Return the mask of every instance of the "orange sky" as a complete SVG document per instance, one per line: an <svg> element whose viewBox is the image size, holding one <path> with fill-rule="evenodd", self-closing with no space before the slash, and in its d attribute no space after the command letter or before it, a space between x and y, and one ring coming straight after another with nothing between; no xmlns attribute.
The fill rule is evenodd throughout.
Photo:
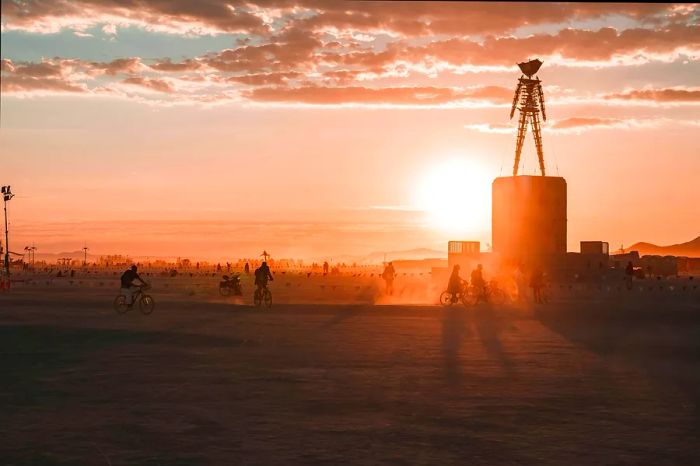
<svg viewBox="0 0 700 466"><path fill-rule="evenodd" d="M700 99L700 31L697 5L574 4L346 3L268 1L255 4L144 1L141 7L129 10L112 1L68 0L50 4L28 2L25 10L4 6L2 21L2 107L0 137L0 183L11 184L17 196L10 202L11 249L19 252L32 241L43 252L74 251L87 242L94 254L119 252L138 256L185 255L216 258L256 255L265 247L277 256L322 257L426 247L445 251L447 239L475 239L490 243L490 180L511 172L516 130L507 117L518 73L515 63L536 55L545 62L538 76L543 80L549 120L544 126L544 150L549 174L565 176L569 189L569 250L578 251L578 240L607 239L612 249L641 240L664 244L682 242L700 235L700 157L697 140ZM454 205L457 222L445 225L440 198L467 198ZM537 168L530 134L524 149L524 174Z"/></svg>

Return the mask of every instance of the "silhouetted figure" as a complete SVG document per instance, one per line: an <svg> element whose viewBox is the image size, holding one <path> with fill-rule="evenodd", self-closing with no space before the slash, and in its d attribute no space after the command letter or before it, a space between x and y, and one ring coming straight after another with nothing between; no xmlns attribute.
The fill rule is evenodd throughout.
<svg viewBox="0 0 700 466"><path fill-rule="evenodd" d="M230 272L231 266L230 262L227 262L226 265L227 272Z"/></svg>
<svg viewBox="0 0 700 466"><path fill-rule="evenodd" d="M483 268L482 264L478 264L476 269L471 272L471 284L476 290L478 296L482 295L484 291L485 283L483 276Z"/></svg>
<svg viewBox="0 0 700 466"><path fill-rule="evenodd" d="M257 292L260 293L267 287L268 280L275 281L268 266L266 262L267 261L263 261L260 267L254 271L255 280L255 284L257 287Z"/></svg>
<svg viewBox="0 0 700 466"><path fill-rule="evenodd" d="M134 283L136 280L140 281L143 286L146 282L137 274L137 265L133 265L122 274L120 279L121 283L121 290L122 294L126 297L127 301L127 305L130 309L133 305L133 293L138 290L138 286Z"/></svg>
<svg viewBox="0 0 700 466"><path fill-rule="evenodd" d="M217 263L216 271L219 272L223 271L222 270L221 264L219 263Z"/></svg>
<svg viewBox="0 0 700 466"><path fill-rule="evenodd" d="M462 291L463 285L463 281L459 274L460 270L460 264L453 265L454 266L448 282L447 290L451 295L451 301L453 304L457 302L458 296Z"/></svg>
<svg viewBox="0 0 700 466"><path fill-rule="evenodd" d="M523 267L520 263L515 271L515 277L514 279L517 287L518 293L518 300L525 300L526 297L527 282Z"/></svg>
<svg viewBox="0 0 700 466"><path fill-rule="evenodd" d="M244 268L244 270L245 274L249 274L250 270L250 267L248 262L246 262Z"/></svg>
<svg viewBox="0 0 700 466"><path fill-rule="evenodd" d="M530 287L532 288L534 301L536 303L542 303L542 289L544 285L544 274L541 268L537 267L533 271L530 280Z"/></svg>
<svg viewBox="0 0 700 466"><path fill-rule="evenodd" d="M393 294L393 283L396 273L392 262L389 262L386 266L382 274L382 278L384 279L386 286L386 294L391 295Z"/></svg>
<svg viewBox="0 0 700 466"><path fill-rule="evenodd" d="M323 266L323 275L326 276L329 272L329 265L327 261L324 261Z"/></svg>

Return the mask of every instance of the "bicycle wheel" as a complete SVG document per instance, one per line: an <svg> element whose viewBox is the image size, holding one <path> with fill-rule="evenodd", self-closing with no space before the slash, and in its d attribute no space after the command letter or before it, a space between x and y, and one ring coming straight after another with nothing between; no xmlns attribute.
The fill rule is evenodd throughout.
<svg viewBox="0 0 700 466"><path fill-rule="evenodd" d="M257 288L254 293L254 305L259 308L262 303L262 297L259 290Z"/></svg>
<svg viewBox="0 0 700 466"><path fill-rule="evenodd" d="M231 288L227 286L223 285L219 287L219 293L223 296L229 296L231 293Z"/></svg>
<svg viewBox="0 0 700 466"><path fill-rule="evenodd" d="M496 289L491 292L490 297L492 303L498 305L503 305L506 301L506 296L504 291L499 289Z"/></svg>
<svg viewBox="0 0 700 466"><path fill-rule="evenodd" d="M128 308L126 300L126 296L123 295L119 295L114 299L113 304L114 308L117 313L122 314L126 313L128 310Z"/></svg>
<svg viewBox="0 0 700 466"><path fill-rule="evenodd" d="M154 301L152 297L148 295L143 295L139 302L139 306L140 310L144 315L148 315L152 313L154 309L155 305Z"/></svg>
<svg viewBox="0 0 700 466"><path fill-rule="evenodd" d="M471 287L466 289L463 291L461 299L462 303L466 306L475 306L478 301L478 291Z"/></svg>
<svg viewBox="0 0 700 466"><path fill-rule="evenodd" d="M271 290L266 289L264 292L263 300L265 304L265 305L268 309L271 308L272 302L272 295L270 291Z"/></svg>
<svg viewBox="0 0 700 466"><path fill-rule="evenodd" d="M446 306L450 306L452 303L452 293L451 293L447 291L443 291L440 296L439 299L441 305Z"/></svg>

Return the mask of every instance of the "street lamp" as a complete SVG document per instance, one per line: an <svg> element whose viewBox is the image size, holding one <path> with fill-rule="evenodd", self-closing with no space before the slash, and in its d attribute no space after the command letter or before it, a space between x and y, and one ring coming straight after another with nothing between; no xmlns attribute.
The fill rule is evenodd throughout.
<svg viewBox="0 0 700 466"><path fill-rule="evenodd" d="M8 186L2 186L1 191L3 198L4 204L5 226L5 234L6 238L5 243L5 265L8 278L9 278L10 274L9 244L8 222L7 217L7 201L11 200L15 196L11 192L11 188L8 184Z"/></svg>

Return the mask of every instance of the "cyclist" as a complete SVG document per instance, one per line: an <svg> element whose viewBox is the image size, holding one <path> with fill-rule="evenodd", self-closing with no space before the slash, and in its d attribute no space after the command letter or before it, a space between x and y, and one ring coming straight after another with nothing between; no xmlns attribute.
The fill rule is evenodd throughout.
<svg viewBox="0 0 700 466"><path fill-rule="evenodd" d="M255 284L257 287L256 292L259 297L261 294L267 287L268 278L271 281L275 281L268 266L266 262L267 261L263 261L260 267L256 269L254 273L255 279Z"/></svg>
<svg viewBox="0 0 700 466"><path fill-rule="evenodd" d="M447 290L451 295L451 301L453 304L457 302L458 297L461 292L462 294L463 285L464 281L462 279L459 274L460 268L460 264L455 264L452 272L448 282Z"/></svg>
<svg viewBox="0 0 700 466"><path fill-rule="evenodd" d="M133 295L135 291L137 291L140 285L137 285L133 282L137 280L143 285L146 285L146 282L137 274L137 265L133 265L121 275L121 290L122 294L126 297L127 302L127 306L130 310L133 306Z"/></svg>
<svg viewBox="0 0 700 466"><path fill-rule="evenodd" d="M485 282L483 276L483 268L482 264L478 264L476 269L471 272L471 285L475 288L476 296L483 297L485 290Z"/></svg>

